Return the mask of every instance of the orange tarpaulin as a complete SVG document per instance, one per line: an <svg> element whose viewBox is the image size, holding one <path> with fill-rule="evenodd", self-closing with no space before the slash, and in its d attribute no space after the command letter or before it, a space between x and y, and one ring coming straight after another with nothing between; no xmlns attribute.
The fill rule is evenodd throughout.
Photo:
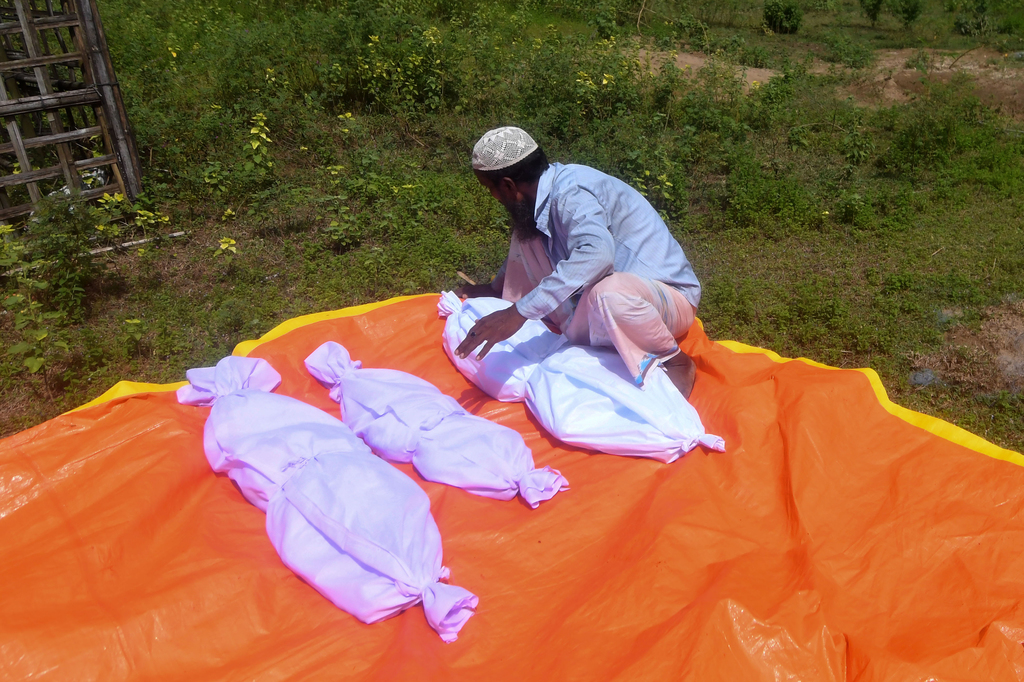
<svg viewBox="0 0 1024 682"><path fill-rule="evenodd" d="M673 465L566 449L543 434L522 405L492 402L456 372L441 349L435 297L420 298L296 321L237 351L265 358L284 376L280 391L336 413L338 407L304 370L302 360L323 341L338 340L367 365L402 369L429 380L472 411L521 431L538 463L561 469L573 487L535 510L423 481L403 467L429 494L454 582L480 596L480 607L455 644L443 645L417 606L386 622L367 626L338 610L281 564L264 531L264 515L245 501L230 480L211 473L201 446L206 409L179 406L172 391L115 395L0 442L0 677L5 679L104 680L346 679L355 680L1024 680L1024 513L1024 459L944 423L902 410L885 401L871 372L830 369L710 342L696 327L682 344L700 368L692 400L708 430L726 438L725 454L695 451Z"/></svg>

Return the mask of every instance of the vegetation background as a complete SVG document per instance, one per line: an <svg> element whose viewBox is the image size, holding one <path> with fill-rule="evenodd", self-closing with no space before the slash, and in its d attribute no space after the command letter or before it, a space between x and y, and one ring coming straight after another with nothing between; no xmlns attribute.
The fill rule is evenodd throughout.
<svg viewBox="0 0 1024 682"><path fill-rule="evenodd" d="M9 434L84 403L122 378L159 382L180 380L188 367L208 365L289 317L395 296L454 287L457 269L484 281L500 266L509 236L504 210L475 182L467 162L479 133L511 122L530 130L553 159L594 165L635 185L662 211L706 288L699 314L712 338L738 340L842 367L873 367L897 402L951 421L1009 448L1024 448L1024 230L1021 218L1024 136L1018 92L1024 67L1023 0L601 0L176 0L100 0L100 11L144 165L146 193L132 205L117 196L89 209L53 202L24 227L3 228L6 298L0 333L9 352L0 363L0 433ZM152 236L155 242L83 257L89 250Z"/></svg>

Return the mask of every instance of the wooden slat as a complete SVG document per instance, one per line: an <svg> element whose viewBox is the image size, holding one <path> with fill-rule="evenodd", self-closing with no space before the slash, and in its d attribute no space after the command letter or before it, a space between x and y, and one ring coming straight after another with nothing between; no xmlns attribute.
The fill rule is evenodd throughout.
<svg viewBox="0 0 1024 682"><path fill-rule="evenodd" d="M59 15L52 17L44 17L36 18L34 23L38 29L52 29L79 26L79 21L77 15ZM14 34L23 32L20 22L5 22L0 24L0 34Z"/></svg>
<svg viewBox="0 0 1024 682"><path fill-rule="evenodd" d="M79 195L79 199L88 200L99 198L106 194L112 194L122 192L122 188L119 184L113 183L102 187L83 191Z"/></svg>
<svg viewBox="0 0 1024 682"><path fill-rule="evenodd" d="M35 22L36 26L41 29L45 29L67 27L75 26L79 25L79 18L73 14L65 14L45 17L36 17Z"/></svg>
<svg viewBox="0 0 1024 682"><path fill-rule="evenodd" d="M87 87L83 81L59 79L52 79L51 81L55 88L54 94L62 92L70 92L76 90L83 89ZM8 76L20 83L27 83L37 86L37 82L34 74L23 71L17 71L12 73Z"/></svg>
<svg viewBox="0 0 1024 682"><path fill-rule="evenodd" d="M0 210L0 221L2 221L17 217L31 213L34 209L34 204L23 204Z"/></svg>
<svg viewBox="0 0 1024 682"><path fill-rule="evenodd" d="M112 164L116 163L116 156L112 154L107 154L102 156L81 160L75 162L75 167L81 170L84 170Z"/></svg>
<svg viewBox="0 0 1024 682"><path fill-rule="evenodd" d="M21 167L31 169L31 162L24 147L23 139L17 118L11 117L7 119L7 127L10 138ZM31 201L34 203L41 201L42 195L36 183L32 182L27 182L27 189ZM6 79L0 77L0 103L5 103L9 101Z"/></svg>
<svg viewBox="0 0 1024 682"><path fill-rule="evenodd" d="M101 120L105 119L112 151L118 157L118 164L114 168L124 185L124 192L132 201L141 191L141 169L134 137L128 121L112 66L95 0L74 0L77 12L81 20L81 32L89 51L88 58L92 81L97 87L102 98ZM79 45L77 49L82 50L83 46Z"/></svg>
<svg viewBox="0 0 1024 682"><path fill-rule="evenodd" d="M31 58L36 59L42 59L47 58L41 44L38 30L34 24L32 0L14 0L20 21L24 29L23 36L26 48ZM61 168L68 186L77 189L81 188L81 178L73 168L74 158L72 152L66 143L55 143ZM34 66L37 85L41 95L46 95L54 92L49 71L44 65ZM45 112L52 135L59 135L65 132L63 124L59 114L52 111Z"/></svg>
<svg viewBox="0 0 1024 682"><path fill-rule="evenodd" d="M63 169L60 165L47 168L36 170L0 177L0 187L5 187L24 184L59 177L63 174Z"/></svg>
<svg viewBox="0 0 1024 682"><path fill-rule="evenodd" d="M26 97L0 102L0 116L9 117L42 110L48 110L62 108L70 106L83 106L99 104L102 100L95 87L87 87L69 92L62 92L43 95Z"/></svg>
<svg viewBox="0 0 1024 682"><path fill-rule="evenodd" d="M49 55L20 60L7 61L0 63L0 72L9 72L18 69L39 67L51 64L74 62L81 62L83 57L78 51L60 55Z"/></svg>
<svg viewBox="0 0 1024 682"><path fill-rule="evenodd" d="M102 187L84 191L79 194L79 198L86 201L94 199L100 198L105 194L113 194L122 191L121 185L114 183ZM0 221L3 221L29 214L33 212L35 208L33 204L23 204L4 209L0 209ZM182 236L185 232L179 232L166 236L173 237ZM59 176L59 168L57 168L57 173Z"/></svg>
<svg viewBox="0 0 1024 682"><path fill-rule="evenodd" d="M63 27L63 22L59 22L51 21L50 18L43 18L37 21L37 27L41 30L49 28L54 28L53 32L62 52L66 53L70 51L59 28ZM46 0L47 9L52 18L57 16L54 11L53 4L53 0ZM73 22L72 26L77 26L78 23L77 16L66 15L62 15L61 18L71 18ZM56 27L55 24L62 24Z"/></svg>
<svg viewBox="0 0 1024 682"><path fill-rule="evenodd" d="M54 144L66 143L77 140L83 139L102 134L102 128L97 126L80 129L62 133L40 136L23 140L24 149L39 148ZM7 143L5 144L0 144L0 154L16 152L13 143Z"/></svg>

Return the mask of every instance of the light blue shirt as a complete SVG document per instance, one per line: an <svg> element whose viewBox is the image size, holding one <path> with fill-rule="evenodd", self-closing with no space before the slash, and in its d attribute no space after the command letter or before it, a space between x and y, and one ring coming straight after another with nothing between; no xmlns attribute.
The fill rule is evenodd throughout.
<svg viewBox="0 0 1024 682"><path fill-rule="evenodd" d="M553 268L553 273L541 280L537 287L516 303L518 311L527 319L541 319L583 288L597 282L612 272L624 272L664 283L678 290L697 309L701 295L701 288L690 263L658 213L638 191L620 180L587 166L552 163L539 179L535 208L537 227L544 235L544 246Z"/></svg>

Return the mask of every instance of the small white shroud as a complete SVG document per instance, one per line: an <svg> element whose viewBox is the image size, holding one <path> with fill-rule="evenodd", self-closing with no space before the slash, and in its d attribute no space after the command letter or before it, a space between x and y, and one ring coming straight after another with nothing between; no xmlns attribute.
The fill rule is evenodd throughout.
<svg viewBox="0 0 1024 682"><path fill-rule="evenodd" d="M216 367L188 371L189 384L178 390L179 403L213 406L204 428L204 451L213 470L227 473L248 500L267 514L266 531L283 562L338 607L367 623L378 622L421 602L430 626L447 642L453 642L479 602L477 597L464 589L440 582L448 577L450 571L442 565L441 536L431 513L429 498L411 478L380 459L338 419L300 400L270 393L280 382L280 375L264 360L227 356Z"/></svg>
<svg viewBox="0 0 1024 682"><path fill-rule="evenodd" d="M565 443L614 455L639 456L670 463L699 445L725 452L724 439L706 433L698 414L662 370L648 375L643 389L637 388L617 352L612 348L567 345L563 336L553 333L540 321L529 320L514 336L495 345L481 362L474 352L462 360L453 353L478 319L512 305L498 298L472 298L463 302L452 292L444 292L438 304L439 315L447 318L443 335L444 350L460 372L489 395L504 402L524 402L549 433Z"/></svg>
<svg viewBox="0 0 1024 682"><path fill-rule="evenodd" d="M454 400L423 379L399 370L383 368L363 368L360 361L353 361L345 347L328 340L304 360L308 371L322 384L330 388L330 396L341 405L342 420L381 457L391 462L411 462L425 479L461 488L474 494L501 500L510 500L518 494L532 509L568 487L566 479L552 467L535 468L532 453L518 432L467 412Z"/></svg>

